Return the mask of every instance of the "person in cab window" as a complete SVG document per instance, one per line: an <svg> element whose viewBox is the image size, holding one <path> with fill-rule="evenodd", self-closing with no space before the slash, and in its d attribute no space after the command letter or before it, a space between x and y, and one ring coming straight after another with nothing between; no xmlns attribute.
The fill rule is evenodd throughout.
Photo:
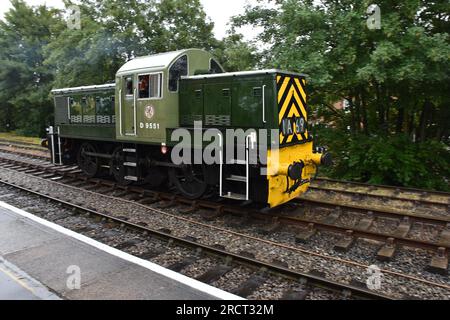
<svg viewBox="0 0 450 320"><path fill-rule="evenodd" d="M149 92L149 80L147 76L145 76L140 78L139 87L139 97L142 98L148 98Z"/></svg>

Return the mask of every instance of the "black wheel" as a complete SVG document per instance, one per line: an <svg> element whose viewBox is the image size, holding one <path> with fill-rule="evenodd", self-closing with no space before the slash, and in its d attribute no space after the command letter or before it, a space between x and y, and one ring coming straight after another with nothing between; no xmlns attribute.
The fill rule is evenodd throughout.
<svg viewBox="0 0 450 320"><path fill-rule="evenodd" d="M208 189L208 186L205 180L205 172L204 167L200 165L196 166L189 165L185 165L179 168L172 168L169 170L169 174L171 182L173 183L180 193L190 199L197 199L201 197L205 194Z"/></svg>
<svg viewBox="0 0 450 320"><path fill-rule="evenodd" d="M125 155L122 147L118 147L114 150L110 163L110 169L111 173L117 182L122 185L128 185L132 183L132 182L133 181L125 180L125 168L123 164L125 161Z"/></svg>
<svg viewBox="0 0 450 320"><path fill-rule="evenodd" d="M92 177L96 176L99 172L100 167L100 163L98 158L94 156L88 155L85 153L97 153L98 151L94 145L90 143L83 143L80 148L77 157L77 162L79 167L88 177Z"/></svg>

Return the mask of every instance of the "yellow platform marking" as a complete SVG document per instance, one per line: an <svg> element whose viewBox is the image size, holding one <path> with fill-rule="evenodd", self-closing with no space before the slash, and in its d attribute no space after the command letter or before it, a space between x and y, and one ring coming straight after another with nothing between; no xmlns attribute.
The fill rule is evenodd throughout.
<svg viewBox="0 0 450 320"><path fill-rule="evenodd" d="M14 281L25 289L29 291L34 294L34 289L30 288L26 283L14 274L6 270L1 267L0 266L0 271L1 271L9 277Z"/></svg>

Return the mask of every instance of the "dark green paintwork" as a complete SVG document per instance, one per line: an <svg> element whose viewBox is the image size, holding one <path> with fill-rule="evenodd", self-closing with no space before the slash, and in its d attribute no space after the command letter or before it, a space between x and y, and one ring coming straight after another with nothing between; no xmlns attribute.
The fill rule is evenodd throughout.
<svg viewBox="0 0 450 320"><path fill-rule="evenodd" d="M211 127L252 128L277 128L277 117L276 86L275 73L271 74L261 74L213 78L195 79L182 79L180 87L180 114L181 124L188 127L193 125L194 119L199 121L198 116L203 115L201 119L206 126ZM230 123L227 125L208 125L207 115L224 116L230 116ZM265 103L266 123L263 122L262 99L262 86L266 84L265 93ZM201 89L201 95L197 92ZM224 93L228 90L228 96Z"/></svg>
<svg viewBox="0 0 450 320"><path fill-rule="evenodd" d="M102 90L93 90L79 91L75 93L61 93L55 94L55 121L55 125L60 128L61 137L69 137L79 139L100 140L115 141L114 106L114 89ZM75 117L77 117L77 121L74 121ZM89 123L86 122L89 118Z"/></svg>
<svg viewBox="0 0 450 320"><path fill-rule="evenodd" d="M80 125L72 125L60 125L61 137L68 137L76 139L82 139L102 141L115 141L115 125Z"/></svg>

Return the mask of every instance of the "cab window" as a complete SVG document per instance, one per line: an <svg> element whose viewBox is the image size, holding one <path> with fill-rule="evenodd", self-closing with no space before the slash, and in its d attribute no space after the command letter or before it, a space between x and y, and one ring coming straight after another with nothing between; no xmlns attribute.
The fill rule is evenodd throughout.
<svg viewBox="0 0 450 320"><path fill-rule="evenodd" d="M215 74L217 74L224 73L224 72L221 66L213 59L211 59L210 62L210 73Z"/></svg>
<svg viewBox="0 0 450 320"><path fill-rule="evenodd" d="M180 57L171 67L169 71L169 91L174 92L178 91L178 81L180 80L181 76L187 76L188 74L188 59L186 55Z"/></svg>
<svg viewBox="0 0 450 320"><path fill-rule="evenodd" d="M126 95L131 95L135 94L133 92L133 80L131 76L125 79L125 87Z"/></svg>
<svg viewBox="0 0 450 320"><path fill-rule="evenodd" d="M160 73L156 74L151 74L141 75L138 77L139 81L139 98L142 99L157 98L161 98L161 89L162 75L163 74Z"/></svg>

